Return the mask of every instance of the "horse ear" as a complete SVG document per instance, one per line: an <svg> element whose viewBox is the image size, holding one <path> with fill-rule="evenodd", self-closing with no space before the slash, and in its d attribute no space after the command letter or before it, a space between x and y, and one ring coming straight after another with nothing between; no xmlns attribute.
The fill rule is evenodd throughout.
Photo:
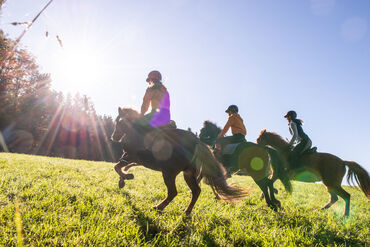
<svg viewBox="0 0 370 247"><path fill-rule="evenodd" d="M121 115L122 115L122 110L119 106L118 108L118 114Z"/></svg>
<svg viewBox="0 0 370 247"><path fill-rule="evenodd" d="M266 129L262 129L264 130L261 130L260 135L264 134L266 131Z"/></svg>

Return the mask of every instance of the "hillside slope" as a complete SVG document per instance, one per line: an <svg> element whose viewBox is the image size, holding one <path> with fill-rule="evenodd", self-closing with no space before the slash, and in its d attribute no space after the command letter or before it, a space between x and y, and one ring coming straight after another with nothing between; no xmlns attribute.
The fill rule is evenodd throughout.
<svg viewBox="0 0 370 247"><path fill-rule="evenodd" d="M128 182L122 190L118 189L118 176L113 169L113 163L87 161L4 153L0 153L0 246L13 246L18 244L31 245L47 245L70 246L83 245L106 246L191 246L229 246L330 245L363 246L370 245L370 204L362 192L355 188L345 187L351 195L351 216L345 220L341 218L344 208L344 203L342 199L328 211L317 210L326 203L329 198L324 185L293 182L294 191L292 195L285 193L280 182L275 183L279 191L277 197L282 203L283 209L277 213L268 209L264 202L259 200L260 191L249 176L236 176L229 180L251 189L251 193L246 200L234 205L216 201L209 186L201 184L202 192L191 215L187 217L183 213L190 199L190 192L181 175L177 178L178 195L170 205L161 214L150 208L166 196L166 190L161 174L141 167L133 168L135 179Z"/></svg>

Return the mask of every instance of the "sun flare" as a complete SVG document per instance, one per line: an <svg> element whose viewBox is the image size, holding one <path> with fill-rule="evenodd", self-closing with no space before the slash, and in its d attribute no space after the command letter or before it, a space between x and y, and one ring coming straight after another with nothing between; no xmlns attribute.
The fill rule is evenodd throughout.
<svg viewBox="0 0 370 247"><path fill-rule="evenodd" d="M79 92L86 93L86 89L92 87L101 81L102 73L102 60L99 56L94 50L87 47L78 47L80 48L68 49L63 50L58 54L57 61L57 71L53 75L54 78L59 85L58 87L63 91L74 93Z"/></svg>

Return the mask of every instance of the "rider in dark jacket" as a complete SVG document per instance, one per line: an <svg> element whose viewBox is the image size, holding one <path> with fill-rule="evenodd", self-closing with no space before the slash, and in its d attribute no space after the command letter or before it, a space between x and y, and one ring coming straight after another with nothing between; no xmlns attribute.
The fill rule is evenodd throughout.
<svg viewBox="0 0 370 247"><path fill-rule="evenodd" d="M299 165L299 159L301 154L305 151L311 148L312 143L310 139L307 134L303 131L302 124L303 126L303 121L299 119L297 119L297 113L294 111L289 111L284 117L288 120L289 124L289 130L292 136L292 137L289 143L292 147L291 153L289 159L289 163L292 168L297 168Z"/></svg>

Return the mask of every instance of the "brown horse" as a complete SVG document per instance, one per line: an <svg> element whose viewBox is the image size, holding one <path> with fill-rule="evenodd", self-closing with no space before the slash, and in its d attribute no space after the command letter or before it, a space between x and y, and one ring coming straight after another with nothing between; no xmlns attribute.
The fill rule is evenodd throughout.
<svg viewBox="0 0 370 247"><path fill-rule="evenodd" d="M274 181L278 178L281 180L285 188L289 192L291 192L291 184L288 175L285 171L283 161L276 150L249 142L244 142L239 144L231 154L227 155L222 155L218 158L228 170L230 175L240 169L245 169L262 191L266 202L268 206L275 210L282 204L276 199L274 194L276 190L273 185ZM208 145L212 146L214 145L221 130L217 125L209 121L205 121L203 127L200 132L200 140ZM269 177L272 173L272 178Z"/></svg>
<svg viewBox="0 0 370 247"><path fill-rule="evenodd" d="M301 169L290 170L290 177L300 181L311 182L322 181L327 188L331 196L330 201L321 209L327 209L333 205L338 200L338 196L342 197L345 202L345 209L344 216L348 216L350 211L350 194L341 187L341 183L346 171L346 166L348 169L347 180L349 184L355 179L357 183L364 193L367 198L370 199L370 178L368 172L358 164L352 161L344 161L339 158L338 157L328 153L311 153L305 154L300 158ZM260 132L260 135L257 140L257 143L270 146L274 148L284 157L286 161L290 152L290 145L282 137L275 133L265 131L265 129Z"/></svg>
<svg viewBox="0 0 370 247"><path fill-rule="evenodd" d="M201 190L199 184L200 179L204 177L215 193L223 200L230 202L236 201L245 197L248 191L240 187L228 185L226 181L226 173L224 168L215 158L209 148L205 145L191 132L179 129L171 128L153 128L147 125L142 125L139 120L141 116L137 111L127 108L118 108L119 114L115 121L115 128L111 138L114 141L122 142L125 153L115 167L116 172L120 175L120 179L119 186L123 188L125 179L132 179L133 175L122 172L122 167L126 171L131 167L135 165L142 165L150 169L162 172L163 178L168 191L167 196L163 201L154 207L156 210L163 210L174 198L177 194L175 179L180 172L183 172L185 181L189 187L192 193L191 201L185 211L186 214L190 214L200 194Z"/></svg>

